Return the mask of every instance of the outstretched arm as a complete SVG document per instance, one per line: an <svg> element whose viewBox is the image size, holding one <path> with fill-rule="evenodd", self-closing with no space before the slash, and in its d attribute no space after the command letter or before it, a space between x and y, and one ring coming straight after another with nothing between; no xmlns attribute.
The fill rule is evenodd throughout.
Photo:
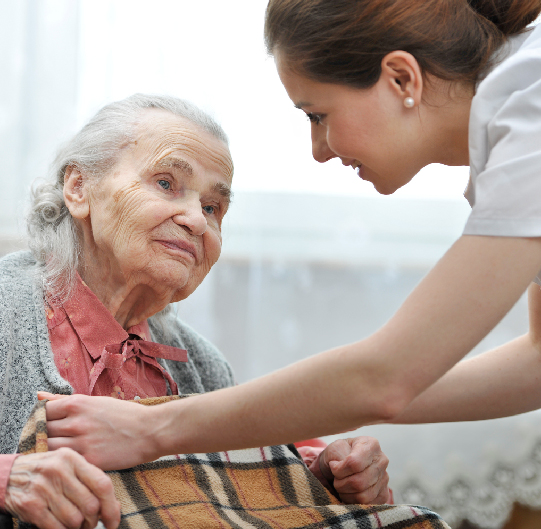
<svg viewBox="0 0 541 529"><path fill-rule="evenodd" d="M392 421L396 423L421 423L483 420L504 417L523 413L541 408L541 287L533 282L528 289L528 299L530 327L528 333L500 347L459 363L434 384L419 396L399 415Z"/></svg>
<svg viewBox="0 0 541 529"><path fill-rule="evenodd" d="M517 301L541 266L541 241L537 239L462 236L412 293L393 318L380 330L365 340L317 355L249 383L191 398L165 404L151 411L133 404L75 396L48 403L47 408L50 447L69 446L82 453L92 462L104 468L113 468L129 463L147 461L165 454L181 452L204 452L290 442L348 430L362 425L391 420L399 416L412 401L443 375L484 337ZM128 454L116 447L129 446L134 447Z"/></svg>

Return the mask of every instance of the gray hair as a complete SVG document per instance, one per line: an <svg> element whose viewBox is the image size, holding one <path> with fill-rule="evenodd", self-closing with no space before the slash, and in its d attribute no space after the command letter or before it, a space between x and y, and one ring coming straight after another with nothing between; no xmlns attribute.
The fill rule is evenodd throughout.
<svg viewBox="0 0 541 529"><path fill-rule="evenodd" d="M64 202L63 191L65 171L73 165L95 182L109 173L117 162L123 147L133 140L143 111L150 109L159 109L188 120L228 145L228 139L224 131L214 119L191 103L174 97L139 94L135 94L123 100L106 105L60 150L50 169L49 178L33 186L31 197L31 207L27 219L30 249L38 261L46 295L61 302L68 298L73 288L81 252L78 228Z"/></svg>

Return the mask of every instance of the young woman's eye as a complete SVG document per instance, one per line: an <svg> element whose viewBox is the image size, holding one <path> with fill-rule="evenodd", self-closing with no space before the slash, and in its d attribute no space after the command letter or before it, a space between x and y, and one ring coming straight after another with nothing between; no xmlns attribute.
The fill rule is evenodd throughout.
<svg viewBox="0 0 541 529"><path fill-rule="evenodd" d="M317 125L321 124L323 117L322 115L311 113L307 113L307 117L308 119L311 123L315 123Z"/></svg>
<svg viewBox="0 0 541 529"><path fill-rule="evenodd" d="M159 185L165 190L171 190L171 183L167 180L160 179L159 181L158 179L158 185Z"/></svg>
<svg viewBox="0 0 541 529"><path fill-rule="evenodd" d="M215 213L217 208L214 206L206 205L208 206L203 206L203 210L206 214L211 215Z"/></svg>

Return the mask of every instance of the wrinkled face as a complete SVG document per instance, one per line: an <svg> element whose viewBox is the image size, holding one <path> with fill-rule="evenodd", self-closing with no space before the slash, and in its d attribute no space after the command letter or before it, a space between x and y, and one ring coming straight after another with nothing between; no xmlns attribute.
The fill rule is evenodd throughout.
<svg viewBox="0 0 541 529"><path fill-rule="evenodd" d="M139 127L136 141L127 146L111 173L91 188L89 220L91 224L93 258L107 264L112 273L119 273L119 279L131 285L147 285L158 291L168 290L173 292L172 301L182 300L195 290L218 259L221 251L221 224L229 205L233 168L229 150L223 142L188 121L162 111L153 110L146 113Z"/></svg>
<svg viewBox="0 0 541 529"><path fill-rule="evenodd" d="M290 98L296 106L307 114L311 123L313 157L321 164L337 156L345 166L351 166L362 179L372 182L377 191L383 194L390 194L411 180L418 171L429 162L423 158L423 153L415 151L421 135L415 113L404 107L403 98L397 95L398 91L382 77L374 86L368 89L358 89L336 84L316 82L301 75L289 68L286 62L277 51L275 58L279 76Z"/></svg>

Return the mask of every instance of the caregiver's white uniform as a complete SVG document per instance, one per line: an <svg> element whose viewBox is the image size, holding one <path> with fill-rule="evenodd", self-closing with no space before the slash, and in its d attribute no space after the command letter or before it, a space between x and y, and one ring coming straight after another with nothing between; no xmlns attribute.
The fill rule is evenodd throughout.
<svg viewBox="0 0 541 529"><path fill-rule="evenodd" d="M469 127L469 144L471 175L470 183L465 195L473 209L465 227L464 234L477 235L523 237L541 237L541 24L525 33L511 38L499 54L499 59L491 71L478 85L472 103Z"/></svg>

